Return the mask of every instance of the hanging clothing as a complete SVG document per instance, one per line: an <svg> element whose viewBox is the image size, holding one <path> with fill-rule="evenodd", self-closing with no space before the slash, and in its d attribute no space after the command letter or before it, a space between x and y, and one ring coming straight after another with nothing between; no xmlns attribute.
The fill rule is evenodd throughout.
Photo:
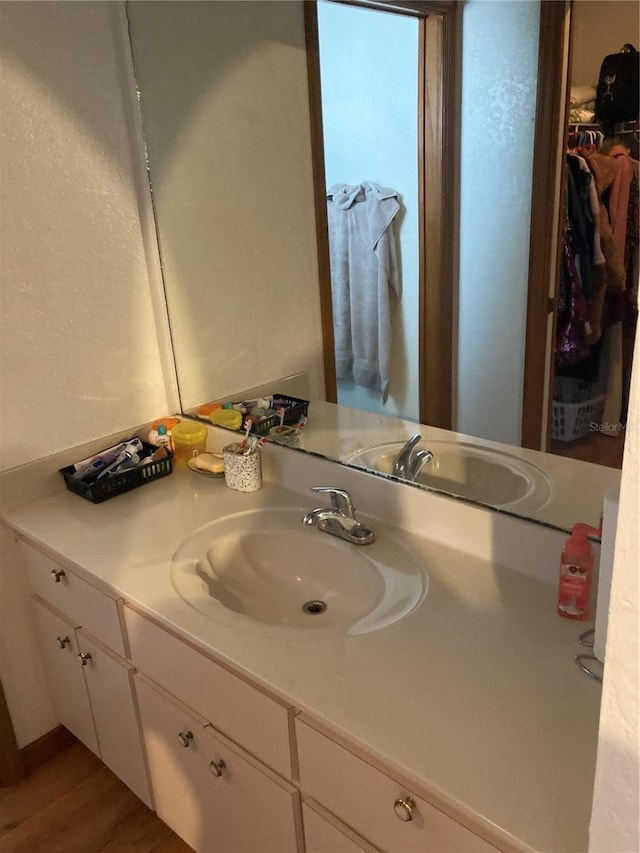
<svg viewBox="0 0 640 853"><path fill-rule="evenodd" d="M591 272L593 264L594 248L594 226L590 203L589 186L592 182L592 177L581 169L577 157L569 154L566 159L567 165L568 197L569 213L572 225L571 236L574 258L579 267L582 286L582 292L585 300L590 300L592 291L592 281Z"/></svg>
<svg viewBox="0 0 640 853"><path fill-rule="evenodd" d="M609 202L609 212L615 242L624 261L630 191L632 176L633 172L628 149L621 145L615 145L609 153L610 157L614 158L618 165L617 173L612 186Z"/></svg>
<svg viewBox="0 0 640 853"><path fill-rule="evenodd" d="M328 190L328 224L333 303L336 368L337 379L352 377L357 385L380 391L385 402L388 396L389 371L391 347L390 289L400 296L400 285L393 222L400 208L399 195L395 190L370 182L357 185L336 184Z"/></svg>
<svg viewBox="0 0 640 853"><path fill-rule="evenodd" d="M578 143L567 154L565 197L565 214L562 245L563 257L559 278L556 347L556 373L591 385L593 398L605 392L605 405L601 423L610 425L624 422L630 371L632 344L637 322L637 277L640 234L638 188L638 163L630 157L628 148L614 139L609 153L598 151L587 135L582 142L578 133ZM615 435L617 431L607 428L603 435Z"/></svg>
<svg viewBox="0 0 640 853"><path fill-rule="evenodd" d="M615 293L610 310L610 326L608 330L608 373L605 408L602 418L604 424L619 424L622 418L624 366L623 359L623 329L622 325L627 306L627 293ZM630 194L633 172L628 149L619 144L610 149L609 156L614 159L618 168L611 190L608 206L614 241L621 258L624 269L625 265L629 218ZM627 271L625 267L625 290L626 286Z"/></svg>
<svg viewBox="0 0 640 853"><path fill-rule="evenodd" d="M606 278L605 257L601 248L600 225L600 207L594 178L584 157L572 152L571 157L575 158L581 170L588 178L588 204L593 225L593 249L591 275L591 293L588 305L589 312L588 321L588 341L590 345L596 344L601 338L601 324L602 308L606 291Z"/></svg>
<svg viewBox="0 0 640 853"><path fill-rule="evenodd" d="M615 181L619 167L617 161L607 155L595 152L586 154L587 163L593 174L600 204L600 211L599 226L602 251L605 257L607 270L607 289L611 292L622 292L625 288L625 281L626 277L622 255L614 239L610 218L605 203L606 194Z"/></svg>

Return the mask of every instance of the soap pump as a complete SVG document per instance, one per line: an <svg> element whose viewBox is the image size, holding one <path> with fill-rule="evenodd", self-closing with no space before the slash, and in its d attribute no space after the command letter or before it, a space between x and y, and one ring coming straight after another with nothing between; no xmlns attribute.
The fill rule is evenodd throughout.
<svg viewBox="0 0 640 853"><path fill-rule="evenodd" d="M593 570L593 552L588 539L588 535L600 535L600 531L590 525L580 523L572 526L571 531L571 536L565 544L561 556L558 599L558 614L563 617L580 621L586 620L589 616L590 601Z"/></svg>

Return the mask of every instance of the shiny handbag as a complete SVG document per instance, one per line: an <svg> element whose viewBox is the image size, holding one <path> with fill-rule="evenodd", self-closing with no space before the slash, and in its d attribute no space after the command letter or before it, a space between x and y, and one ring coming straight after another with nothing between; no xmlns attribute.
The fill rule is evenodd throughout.
<svg viewBox="0 0 640 853"><path fill-rule="evenodd" d="M568 234L565 234L563 242L563 269L565 285L568 291L565 309L563 316L558 318L558 324L556 342L556 364L558 368L566 368L574 366L589 357L591 351L588 342L587 315L587 308L579 276L576 268Z"/></svg>

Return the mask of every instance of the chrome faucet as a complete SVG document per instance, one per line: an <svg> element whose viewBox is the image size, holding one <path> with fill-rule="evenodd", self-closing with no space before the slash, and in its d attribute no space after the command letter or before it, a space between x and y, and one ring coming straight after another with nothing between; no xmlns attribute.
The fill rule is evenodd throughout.
<svg viewBox="0 0 640 853"><path fill-rule="evenodd" d="M336 536L357 545L364 545L372 543L375 538L374 530L357 520L355 516L355 510L350 495L347 491L340 488L328 486L314 486L310 489L315 492L326 493L330 496L331 506L313 509L302 518L303 524L314 525L320 530Z"/></svg>
<svg viewBox="0 0 640 853"><path fill-rule="evenodd" d="M415 451L416 444L422 439L421 434L415 434L404 444L393 463L392 470L393 475L414 482L423 466L433 458L433 454L430 450L426 449Z"/></svg>

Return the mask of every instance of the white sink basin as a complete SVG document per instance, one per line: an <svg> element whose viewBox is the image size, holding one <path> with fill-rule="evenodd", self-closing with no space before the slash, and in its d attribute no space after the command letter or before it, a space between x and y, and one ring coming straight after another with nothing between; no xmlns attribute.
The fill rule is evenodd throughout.
<svg viewBox="0 0 640 853"><path fill-rule="evenodd" d="M424 465L415 482L433 489L506 510L534 511L545 505L551 497L552 487L550 479L540 468L512 454L464 442L423 439L415 449L429 448L434 458ZM403 444L396 442L377 445L357 452L347 460L350 464L391 475L394 461Z"/></svg>
<svg viewBox="0 0 640 853"><path fill-rule="evenodd" d="M202 527L180 545L172 559L171 578L178 595L191 606L210 618L254 628L258 626L356 635L378 630L400 619L414 609L426 594L428 579L411 551L394 535L377 527L375 543L364 546L355 545L301 523L305 510L292 508L251 511L230 515Z"/></svg>

